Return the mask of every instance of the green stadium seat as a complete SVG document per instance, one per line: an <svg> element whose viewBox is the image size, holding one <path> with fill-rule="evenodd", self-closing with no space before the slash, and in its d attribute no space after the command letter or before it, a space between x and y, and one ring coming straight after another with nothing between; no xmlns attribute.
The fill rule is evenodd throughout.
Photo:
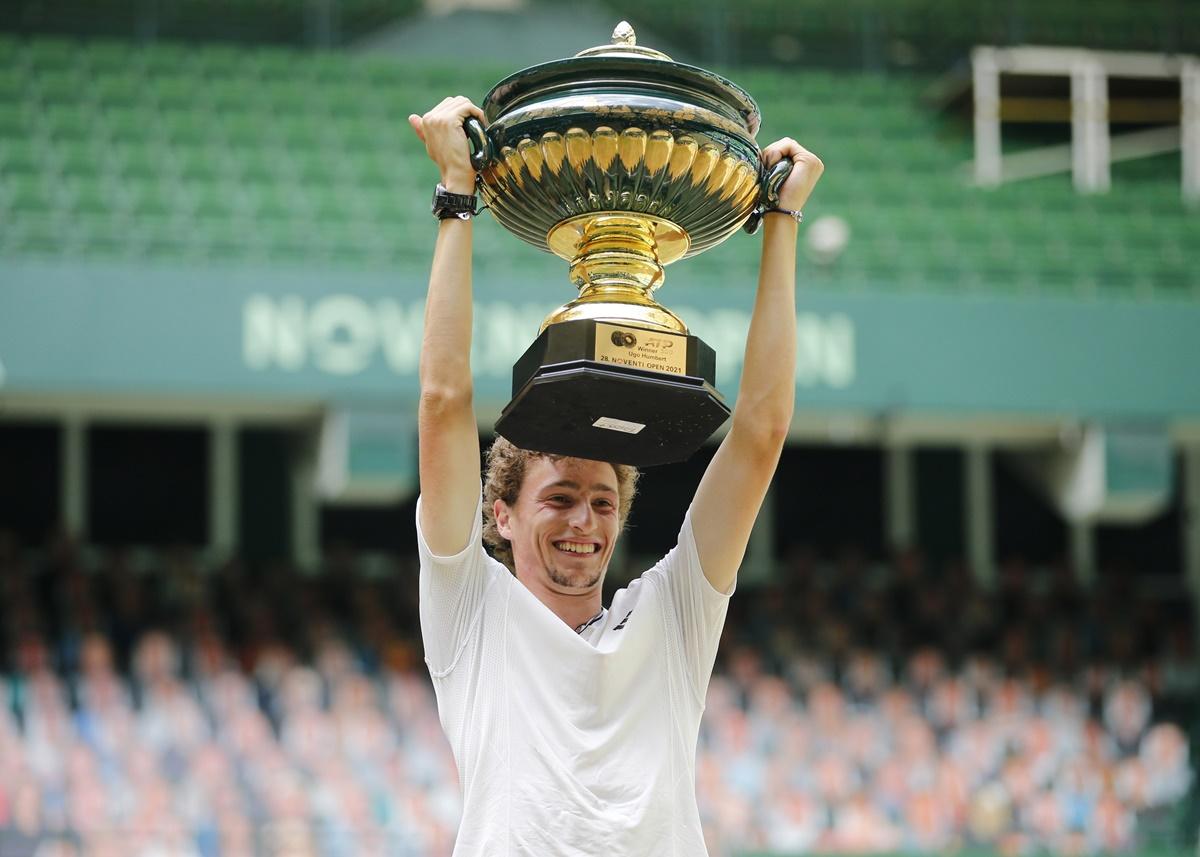
<svg viewBox="0 0 1200 857"><path fill-rule="evenodd" d="M70 105L82 102L89 93L93 82L82 68L75 66L44 71L36 76L34 80L28 82L30 94L42 105L62 104Z"/></svg>
<svg viewBox="0 0 1200 857"><path fill-rule="evenodd" d="M148 221L170 216L176 214L180 209L178 195L172 186L160 181L128 184L124 186L129 209L136 218Z"/></svg>
<svg viewBox="0 0 1200 857"><path fill-rule="evenodd" d="M12 137L10 138L0 138L0 176L8 175L35 174L42 170L49 154L46 145L40 141Z"/></svg>
<svg viewBox="0 0 1200 857"><path fill-rule="evenodd" d="M19 217L28 215L39 216L54 212L60 208L58 184L46 174L15 174L2 176L7 209ZM6 228L11 228L13 221L9 221Z"/></svg>
<svg viewBox="0 0 1200 857"><path fill-rule="evenodd" d="M41 75L59 70L71 69L75 67L83 45L75 40L50 37L42 37L25 43L23 52L25 60Z"/></svg>
<svg viewBox="0 0 1200 857"><path fill-rule="evenodd" d="M0 65L0 103L12 103L26 98L29 87L29 81L24 71L14 67Z"/></svg>
<svg viewBox="0 0 1200 857"><path fill-rule="evenodd" d="M69 104L42 105L38 117L38 125L43 133L55 139L67 139L84 140L93 138L96 134L98 124L95 111L88 106Z"/></svg>
<svg viewBox="0 0 1200 857"><path fill-rule="evenodd" d="M181 74L148 74L143 81L144 100L154 103L158 110L195 110L203 104L208 96L208 91L199 79ZM205 105L205 113L209 112Z"/></svg>
<svg viewBox="0 0 1200 857"><path fill-rule="evenodd" d="M79 247L82 253L89 257L102 259L109 258L127 258L132 250L130 238L131 224L123 218L107 217L84 220L74 216L71 223L78 228L73 240Z"/></svg>
<svg viewBox="0 0 1200 857"><path fill-rule="evenodd" d="M240 78L227 78L209 79L205 78L203 84L205 101L218 116L224 118L232 114L247 112L260 112L266 109L266 99L257 87L248 86L245 80Z"/></svg>
<svg viewBox="0 0 1200 857"><path fill-rule="evenodd" d="M341 183L342 166L335 153L315 150L288 153L297 182L308 188L330 188Z"/></svg>
<svg viewBox="0 0 1200 857"><path fill-rule="evenodd" d="M94 138L89 140L80 140L62 139L52 146L52 155L61 174L68 177L95 178L107 172L111 172L111 164L102 140Z"/></svg>
<svg viewBox="0 0 1200 857"><path fill-rule="evenodd" d="M219 132L211 114L203 110L186 108L182 109L159 110L156 114L156 130L168 141L183 145L194 145L207 141L216 140Z"/></svg>
<svg viewBox="0 0 1200 857"><path fill-rule="evenodd" d="M303 82L289 78L269 79L255 88L256 113L263 118L301 114L313 103L308 88Z"/></svg>
<svg viewBox="0 0 1200 857"><path fill-rule="evenodd" d="M117 142L108 141L104 144L108 160L108 168L127 182L132 182L155 179L168 171L169 149L160 143L122 140Z"/></svg>
<svg viewBox="0 0 1200 857"><path fill-rule="evenodd" d="M127 107L140 104L145 100L144 80L140 75L127 71L124 67L96 77L90 85L90 95L102 106L116 106Z"/></svg>
<svg viewBox="0 0 1200 857"><path fill-rule="evenodd" d="M72 216L111 215L118 207L116 190L111 182L102 178L78 177L63 178L60 184L63 201Z"/></svg>
<svg viewBox="0 0 1200 857"><path fill-rule="evenodd" d="M185 180L199 182L214 182L227 173L225 165L228 150L217 144L200 143L196 145L180 145L171 147L175 168L179 176Z"/></svg>
<svg viewBox="0 0 1200 857"><path fill-rule="evenodd" d="M36 113L32 108L21 103L10 102L6 103L0 102L0 140L13 140L22 142L26 141L33 135L36 124Z"/></svg>
<svg viewBox="0 0 1200 857"><path fill-rule="evenodd" d="M257 186L270 187L274 186L291 173L288 169L289 163L274 149L264 146L257 148L230 150L234 155L232 170L243 182Z"/></svg>
<svg viewBox="0 0 1200 857"><path fill-rule="evenodd" d="M135 106L123 106L109 105L95 112L97 131L104 134L112 140L123 143L134 142L142 142L163 136L154 112Z"/></svg>
<svg viewBox="0 0 1200 857"><path fill-rule="evenodd" d="M243 48L220 44L210 43L201 45L192 53L191 67L197 75L205 78L210 84L235 82L240 86L246 86L246 78L253 70L248 61L248 52Z"/></svg>
<svg viewBox="0 0 1200 857"><path fill-rule="evenodd" d="M275 48L253 49L247 52L247 63L255 76L263 81L293 80L297 77L299 69L303 68L303 63L296 61L303 56L294 51Z"/></svg>
<svg viewBox="0 0 1200 857"><path fill-rule="evenodd" d="M266 143L267 135L264 125L267 120L263 117L248 111L247 113L222 115L214 124L218 124L221 137L227 145L238 148L257 149Z"/></svg>
<svg viewBox="0 0 1200 857"><path fill-rule="evenodd" d="M165 41L158 41L151 47L141 48L130 53L132 64L142 72L148 80L192 73L192 59L196 52L191 46Z"/></svg>
<svg viewBox="0 0 1200 857"><path fill-rule="evenodd" d="M51 219L42 219L26 218L15 228L0 230L0 247L4 248L5 253L17 256L50 257L61 257L64 253L62 226Z"/></svg>
<svg viewBox="0 0 1200 857"><path fill-rule="evenodd" d="M119 76L127 73L130 63L131 48L127 43L105 39L88 40L81 46L75 58L78 65L85 70L93 80L99 80L111 75Z"/></svg>
<svg viewBox="0 0 1200 857"><path fill-rule="evenodd" d="M217 184L202 179L191 181L183 180L175 186L182 209L186 209L193 218L198 220L221 221L231 220L237 212L236 199L231 185Z"/></svg>
<svg viewBox="0 0 1200 857"><path fill-rule="evenodd" d="M254 217L269 227L290 223L302 214L298 207L294 196L290 189L281 185L273 185L260 188L257 194L257 202L254 207Z"/></svg>
<svg viewBox="0 0 1200 857"><path fill-rule="evenodd" d="M290 153L313 150L318 145L319 133L316 122L311 118L300 113L275 115L269 123L264 125L264 130L272 140L281 145L284 151Z"/></svg>

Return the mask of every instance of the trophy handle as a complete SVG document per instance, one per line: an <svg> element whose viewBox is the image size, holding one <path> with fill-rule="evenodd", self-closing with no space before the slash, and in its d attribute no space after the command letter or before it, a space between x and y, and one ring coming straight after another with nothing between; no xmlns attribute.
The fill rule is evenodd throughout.
<svg viewBox="0 0 1200 857"><path fill-rule="evenodd" d="M483 170L492 159L493 155L493 146L482 123L476 117L468 117L464 123L464 130L472 149L470 159L473 167L477 172Z"/></svg>
<svg viewBox="0 0 1200 857"><path fill-rule="evenodd" d="M789 158L784 158L775 164L761 179L761 190L759 203L745 222L743 227L748 234L755 234L760 227L763 214L766 210L776 207L779 202L779 193L783 185L793 168L793 161Z"/></svg>

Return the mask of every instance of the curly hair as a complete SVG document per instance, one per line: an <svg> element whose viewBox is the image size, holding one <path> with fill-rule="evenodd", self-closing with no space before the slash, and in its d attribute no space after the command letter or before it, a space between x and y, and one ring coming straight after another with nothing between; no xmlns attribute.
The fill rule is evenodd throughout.
<svg viewBox="0 0 1200 857"><path fill-rule="evenodd" d="M516 504L529 462L534 459L541 458L557 461L567 457L521 449L502 437L497 437L487 452L484 477L483 522L483 539L495 558L515 573L514 560L510 541L500 534L494 512L494 503L498 498L511 507ZM616 472L618 495L618 527L623 530L631 510L640 473L636 467L609 462Z"/></svg>

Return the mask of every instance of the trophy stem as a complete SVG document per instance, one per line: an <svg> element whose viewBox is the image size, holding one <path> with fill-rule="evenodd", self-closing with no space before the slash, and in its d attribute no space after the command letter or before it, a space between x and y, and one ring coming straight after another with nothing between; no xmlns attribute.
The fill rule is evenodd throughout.
<svg viewBox="0 0 1200 857"><path fill-rule="evenodd" d="M623 213L587 215L561 224L552 233L572 233L574 254L571 259L570 278L580 290L579 297L554 311L543 321L541 330L553 323L582 319L590 319L634 324L671 332L687 333L686 325L650 295L664 280L663 262L675 261L687 248L686 234L672 224L650 216Z"/></svg>
<svg viewBox="0 0 1200 857"><path fill-rule="evenodd" d="M600 215L589 219L584 225L576 257L571 263L570 276L575 284L585 291L591 286L612 285L634 286L646 293L660 286L664 278L663 267L658 258L654 224L636 216L613 215Z"/></svg>

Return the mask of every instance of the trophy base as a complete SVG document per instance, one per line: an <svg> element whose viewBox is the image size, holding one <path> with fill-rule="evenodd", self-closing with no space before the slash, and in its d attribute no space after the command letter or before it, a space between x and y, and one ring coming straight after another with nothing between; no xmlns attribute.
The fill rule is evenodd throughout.
<svg viewBox="0 0 1200 857"><path fill-rule="evenodd" d="M686 460L728 419L731 411L715 388L715 355L712 349L695 336L589 319L555 323L544 329L514 367L513 396L495 425L496 432L519 447L536 451L643 467Z"/></svg>

